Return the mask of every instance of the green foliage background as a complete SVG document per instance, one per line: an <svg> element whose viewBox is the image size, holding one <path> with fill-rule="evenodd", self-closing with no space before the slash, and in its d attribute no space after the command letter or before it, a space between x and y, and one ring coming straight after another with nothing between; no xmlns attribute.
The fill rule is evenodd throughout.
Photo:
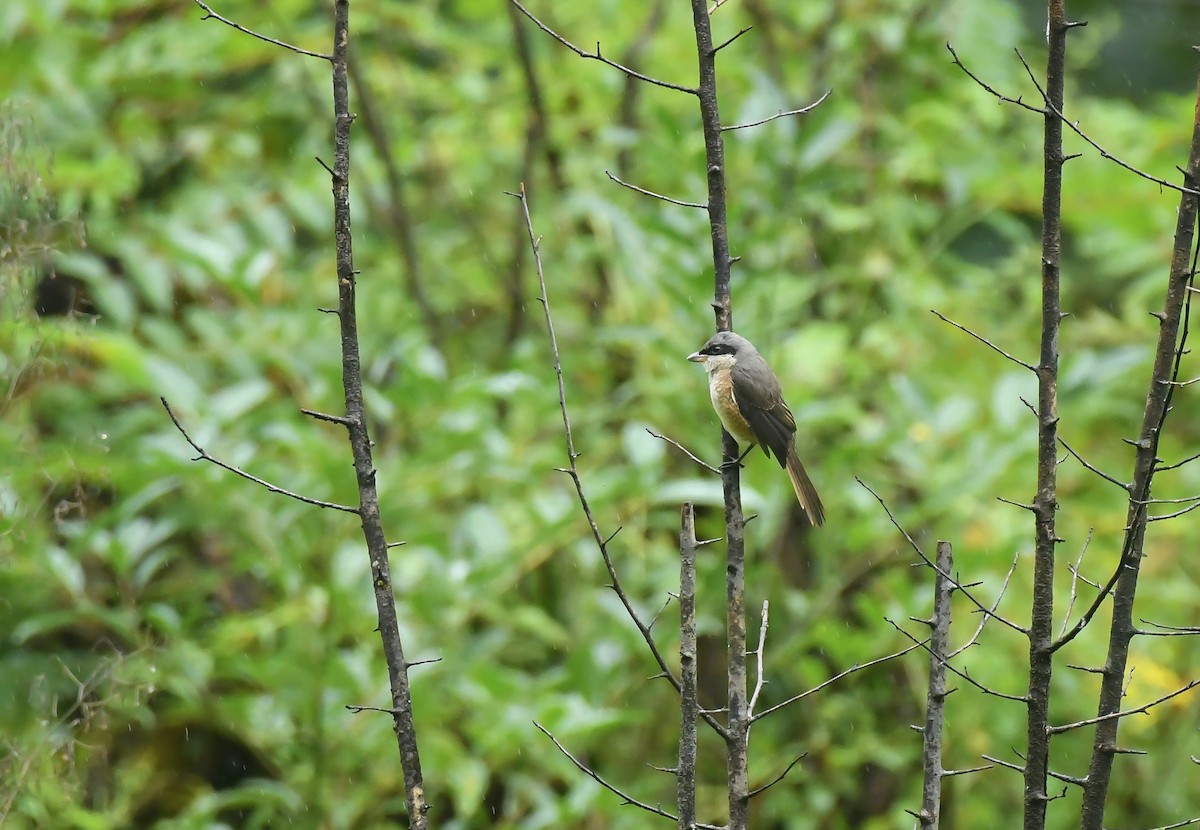
<svg viewBox="0 0 1200 830"><path fill-rule="evenodd" d="M15 828L383 827L398 822L404 807L394 740L385 716L346 713L345 704L383 705L388 696L362 539L352 518L286 500L191 457L157 400L166 397L204 448L290 490L345 503L356 498L344 434L297 411L341 406L337 327L316 309L335 303L328 174L313 160L331 156L328 67L238 34L183 0L15 0L0 7L0 265L3 269L0 377L0 822ZM721 534L719 483L645 430L661 431L715 460L718 434L700 373L682 359L711 332L711 257L703 213L648 200L609 182L604 171L681 199L703 199L703 149L693 99L643 86L559 48L497 0L352 4L356 70L353 193L365 371L385 520L390 531L403 634L411 659L442 658L413 672L415 707L434 824L443 828L642 828L654 822L580 775L533 726L535 719L617 785L649 802L672 803L674 742L676 703L611 592L566 478L554 378L517 204L502 192L527 183L543 247L585 484L629 591L651 617L676 585L678 506L694 499L703 537ZM731 0L713 17L718 40L755 25L720 61L724 120L746 122L834 94L812 115L727 134L736 323L778 368L831 521L821 532L804 531L780 470L757 455L746 467L750 609L771 601L765 706L908 643L888 622L927 614L932 586L858 477L877 489L920 543L952 539L960 572L993 598L1015 554L1018 566L1001 610L1019 622L1029 615L1032 519L995 498L1030 499L1034 480L1033 378L929 314L933 307L1028 359L1037 353L1041 121L996 102L951 65L945 41L999 90L1035 98L1012 46L1041 70L1044 17L1013 2ZM1071 136L1064 205L1063 436L1101 468L1126 476L1144 395L1177 198L1107 162ZM755 726L750 746L752 787L807 752L788 778L755 803L758 828L907 828L919 799L919 735L927 660L915 653L850 677ZM1108 148L1166 177L1185 159L1194 71L1183 7L1129 19L1078 4L1092 24L1072 39L1069 113ZM1123 743L1152 753L1118 760L1108 819L1118 827L1161 825L1196 813L1197 700L1185 696L1123 725ZM533 4L567 36L671 81L693 83L696 65L687 3ZM1072 589L1068 567L1091 534L1083 573L1103 580L1115 564L1124 517L1124 493L1068 461L1061 466L1060 618ZM1197 623L1197 514L1152 526L1138 615L1178 626ZM948 704L948 766L975 766L984 752L1019 763L1024 710L961 685ZM1002 769L948 781L945 827L1015 827L1021 778ZM318 51L329 48L328 3L230 0L217 9L249 27ZM1194 678L1200 655L1190 637L1137 641L1128 701L1141 704ZM705 549L701 575L703 703L719 707L723 688L723 567L718 546ZM1103 661L1104 613L1058 664L1052 710L1058 723L1094 715L1096 678L1064 667ZM975 678L1012 694L1025 691L1025 643L994 626L963 659ZM703 736L700 803L705 821L724 820L723 749ZM1194 393L1180 392L1164 445L1172 460L1200 449ZM1082 776L1089 748L1084 732L1055 739L1054 767ZM1158 497L1200 493L1200 467L1163 475ZM1073 827L1078 791L1050 805L1053 828ZM655 626L664 649L673 649L674 604ZM956 607L959 642L979 621L966 603Z"/></svg>

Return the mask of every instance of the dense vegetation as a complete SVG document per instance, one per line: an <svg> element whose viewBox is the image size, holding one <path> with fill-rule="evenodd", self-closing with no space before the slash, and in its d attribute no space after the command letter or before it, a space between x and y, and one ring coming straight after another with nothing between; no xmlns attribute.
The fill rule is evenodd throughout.
<svg viewBox="0 0 1200 830"><path fill-rule="evenodd" d="M404 810L389 720L343 707L387 702L367 561L356 520L276 496L192 457L158 401L166 397L199 444L230 463L313 498L352 503L355 484L342 431L299 414L300 407L338 411L341 389L334 297L328 173L313 159L330 155L328 67L205 21L190 0L16 1L0 9L0 302L0 823L23 827L384 827ZM414 703L435 826L450 828L642 828L653 822L578 773L532 723L536 720L608 778L649 802L671 802L674 748L676 701L614 597L566 478L557 394L522 222L507 191L526 182L542 244L585 482L628 589L649 618L678 583L678 505L696 501L701 538L722 534L719 482L646 430L662 432L715 462L718 432L699 370L683 359L711 333L711 258L704 214L645 198L611 183L604 172L683 200L703 199L704 154L693 100L644 86L560 48L500 2L354 3L354 200L365 374L388 530L409 657L442 659L413 670ZM997 102L951 64L947 40L972 70L1009 95L1036 96L1012 47L1041 63L1044 20L1007 0L805 3L731 0L713 16L719 39L756 27L721 55L723 112L737 124L833 95L810 115L727 134L736 324L776 366L801 428L800 446L827 504L828 527L805 530L780 469L756 454L744 470L751 610L770 599L767 705L908 643L888 622L927 615L932 585L861 480L876 490L920 543L952 539L960 572L993 598L1015 554L1020 559L1002 610L1028 618L1032 519L996 498L1029 501L1034 480L1033 378L928 313L932 307L1022 356L1037 350L1041 120ZM1064 209L1063 436L1100 468L1125 476L1143 400L1177 200L1069 137ZM799 753L808 757L755 805L756 827L908 828L918 797L926 659L918 652L854 675L756 725L750 744L752 785L768 782ZM1102 8L1072 42L1068 113L1114 153L1165 178L1186 158L1195 59L1172 19L1127 21ZM1151 754L1119 758L1108 815L1113 827L1155 827L1196 813L1197 698L1184 696L1122 726L1123 743ZM695 56L686 3L538 4L561 31L668 80L693 83ZM1069 460L1061 466L1061 618L1073 587L1068 565L1091 538L1081 570L1095 580L1112 570L1125 518L1123 493ZM1197 513L1152 526L1138 609L1157 623L1195 624L1200 609ZM1025 710L963 686L949 699L947 765L973 767L986 752L1019 764ZM1020 776L999 768L947 782L946 827L1010 827L1021 800ZM310 49L328 48L328 3L228 0L222 14ZM1137 641L1128 700L1145 703L1196 676L1200 645L1181 637ZM701 702L719 708L723 695L723 565L716 546L701 549ZM1025 691L1026 641L994 626L964 658L974 678L1013 694ZM1052 716L1062 722L1094 715L1096 679L1064 668L1055 673ZM701 816L718 823L725 808L721 744L706 734L701 749ZM1195 391L1181 389L1164 447L1172 460L1200 451ZM1054 768L1082 776L1091 744L1083 732L1055 740ZM1200 493L1200 465L1163 474L1156 497ZM1063 662L1097 665L1106 646L1102 624L1071 646ZM1050 805L1050 827L1073 827L1079 794ZM955 608L960 642L979 621L965 602ZM675 606L654 629L669 652Z"/></svg>

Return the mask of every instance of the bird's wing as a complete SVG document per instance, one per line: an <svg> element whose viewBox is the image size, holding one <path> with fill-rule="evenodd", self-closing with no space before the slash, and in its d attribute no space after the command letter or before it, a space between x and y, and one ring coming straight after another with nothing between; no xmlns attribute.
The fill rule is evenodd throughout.
<svg viewBox="0 0 1200 830"><path fill-rule="evenodd" d="M740 412L750 426L760 445L777 459L781 466L785 466L788 452L792 446L796 427L793 415L783 399L778 379L760 356L756 361L739 360L731 371L733 396Z"/></svg>

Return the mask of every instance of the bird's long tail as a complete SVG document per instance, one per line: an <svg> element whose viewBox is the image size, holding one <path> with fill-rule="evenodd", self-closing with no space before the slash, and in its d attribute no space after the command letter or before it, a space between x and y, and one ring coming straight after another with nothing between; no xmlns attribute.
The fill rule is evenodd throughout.
<svg viewBox="0 0 1200 830"><path fill-rule="evenodd" d="M812 482L799 459L793 446L788 452L785 466L799 503L805 512L810 522L815 526L821 526L824 522L824 511L822 503Z"/></svg>

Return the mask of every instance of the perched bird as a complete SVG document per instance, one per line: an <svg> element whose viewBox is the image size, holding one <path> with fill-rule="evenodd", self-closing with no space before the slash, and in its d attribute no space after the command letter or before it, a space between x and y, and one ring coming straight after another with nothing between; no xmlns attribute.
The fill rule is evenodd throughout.
<svg viewBox="0 0 1200 830"><path fill-rule="evenodd" d="M688 360L702 364L708 373L710 398L724 428L739 444L748 445L747 452L757 443L769 457L773 455L789 476L799 503L814 526L823 525L824 513L821 501L795 450L796 425L792 413L783 399L778 378L750 341L734 332L718 332L696 352L688 356Z"/></svg>

